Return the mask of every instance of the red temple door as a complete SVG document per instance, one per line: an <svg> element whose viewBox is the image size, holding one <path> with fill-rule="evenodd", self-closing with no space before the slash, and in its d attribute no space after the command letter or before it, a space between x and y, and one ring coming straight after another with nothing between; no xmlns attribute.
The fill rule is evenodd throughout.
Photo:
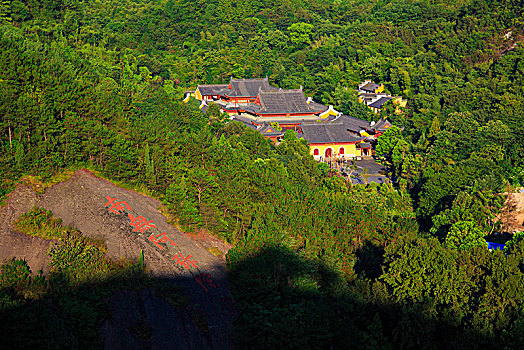
<svg viewBox="0 0 524 350"><path fill-rule="evenodd" d="M327 148L325 151L325 157L328 158L332 157L332 150L331 148Z"/></svg>

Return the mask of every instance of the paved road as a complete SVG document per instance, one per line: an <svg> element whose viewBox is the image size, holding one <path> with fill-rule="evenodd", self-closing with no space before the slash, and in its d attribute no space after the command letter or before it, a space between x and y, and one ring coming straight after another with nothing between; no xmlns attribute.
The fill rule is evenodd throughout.
<svg viewBox="0 0 524 350"><path fill-rule="evenodd" d="M349 163L347 166L341 166L341 170L345 170L346 175L347 174L351 173L351 180L353 184L366 184L366 170L367 168L367 183L375 182L376 183L384 183L388 181L388 177L384 175L386 171L385 167L374 160L361 160L353 162L356 168L351 172Z"/></svg>

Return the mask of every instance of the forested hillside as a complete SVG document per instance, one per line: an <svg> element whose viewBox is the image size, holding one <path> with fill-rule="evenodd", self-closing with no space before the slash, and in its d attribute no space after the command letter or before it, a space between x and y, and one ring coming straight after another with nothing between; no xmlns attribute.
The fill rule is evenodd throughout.
<svg viewBox="0 0 524 350"><path fill-rule="evenodd" d="M0 198L5 197L22 175L36 175L45 180L69 167L90 167L110 178L149 189L163 201L185 231L208 231L236 245L228 255L230 278L240 315L236 325L238 348L523 348L524 338L523 280L524 246L517 234L506 252L489 252L483 237L501 230L494 217L504 202L503 191L524 184L524 25L521 2L515 0L441 1L380 0L316 1L286 0L264 1L115 0L99 1L60 0L0 0ZM256 132L229 121L211 107L206 116L191 104L181 103L183 91L204 83L226 83L230 77L250 78L267 76L272 83L283 88L304 87L305 93L350 115L372 118L365 107L356 101L356 84L366 79L384 83L389 92L409 99L405 114L386 114L400 128L392 128L380 138L376 151L390 169L394 184L354 186L313 160L304 141L289 132L279 145L272 144Z"/></svg>

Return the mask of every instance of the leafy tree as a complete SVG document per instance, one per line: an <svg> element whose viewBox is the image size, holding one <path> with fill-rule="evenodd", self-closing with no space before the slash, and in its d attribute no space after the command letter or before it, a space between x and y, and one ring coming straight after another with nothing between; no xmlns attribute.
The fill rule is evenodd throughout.
<svg viewBox="0 0 524 350"><path fill-rule="evenodd" d="M512 253L516 250L516 246L523 240L524 236L524 232L516 232L515 234L514 232L512 239L507 242L506 243L504 249L505 252Z"/></svg>
<svg viewBox="0 0 524 350"><path fill-rule="evenodd" d="M449 114L445 120L444 125L444 129L448 131L453 132L459 133L463 135L470 135L473 133L475 133L479 126L479 124L473 117L471 113L467 112L454 112Z"/></svg>
<svg viewBox="0 0 524 350"><path fill-rule="evenodd" d="M383 135L379 138L376 147L376 154L390 160L394 149L399 141L403 139L402 135L402 131L396 126L392 126L392 127L385 131Z"/></svg>
<svg viewBox="0 0 524 350"><path fill-rule="evenodd" d="M311 35L314 25L307 23L294 23L289 27L287 28L290 33L290 40L292 44L296 45L299 49L311 43Z"/></svg>
<svg viewBox="0 0 524 350"><path fill-rule="evenodd" d="M479 226L475 222L471 221L458 221L452 225L449 232L446 237L445 242L446 246L452 248L459 250L468 250L474 247L487 247L487 244L484 238L485 234Z"/></svg>

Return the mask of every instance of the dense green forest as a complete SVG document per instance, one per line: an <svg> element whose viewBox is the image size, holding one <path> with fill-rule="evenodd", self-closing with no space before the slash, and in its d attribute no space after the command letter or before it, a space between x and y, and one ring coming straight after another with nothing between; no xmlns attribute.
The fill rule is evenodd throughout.
<svg viewBox="0 0 524 350"><path fill-rule="evenodd" d="M99 170L109 178L147 187L167 205L185 231L206 230L236 245L228 255L230 278L239 311L237 345L241 348L522 348L524 324L524 245L517 234L506 252L489 252L483 237L500 229L494 215L501 209L506 189L524 184L524 23L519 0L416 1L412 0L257 1L119 0L95 1L63 0L2 0L0 10L0 197L4 197L24 174L38 175L44 180L69 167L85 166ZM355 89L364 78L384 83L388 91L408 99L407 113L387 116L400 128L392 128L381 137L376 150L395 180L393 184L354 186L312 158L304 141L287 132L284 141L275 146L256 132L228 120L211 108L207 115L180 101L184 91L201 83L225 83L232 76L238 78L265 77L281 88L303 87L307 94L348 114L368 118L368 111L356 102ZM2 271L27 268L13 260ZM12 288L2 278L1 293L12 293ZM39 287L43 281L26 282Z"/></svg>

